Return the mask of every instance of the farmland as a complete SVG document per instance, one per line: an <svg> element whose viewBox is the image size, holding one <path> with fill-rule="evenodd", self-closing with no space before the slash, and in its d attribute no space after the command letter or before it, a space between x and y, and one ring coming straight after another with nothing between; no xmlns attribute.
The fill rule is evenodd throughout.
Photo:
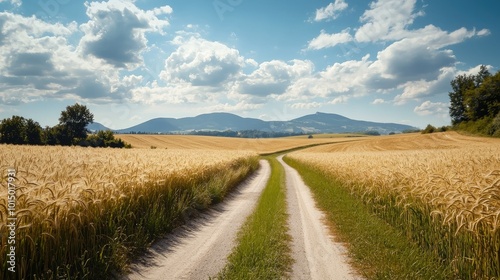
<svg viewBox="0 0 500 280"><path fill-rule="evenodd" d="M499 258L500 238L500 141L496 139L463 136L453 132L436 134L389 136L365 139L350 143L341 143L311 148L292 153L289 157L308 166L326 176L330 180L338 182L351 193L360 199L376 213L411 239L438 258L443 265L449 266L455 278L466 279L487 279L500 276L500 262Z"/></svg>
<svg viewBox="0 0 500 280"><path fill-rule="evenodd" d="M126 134L121 134L116 137L123 139L126 142L131 144L135 148L149 148L154 147L160 149L170 148L179 149L208 149L215 150L219 149L226 150L250 150L261 154L268 153L272 153L284 150L310 145L334 142L341 142L354 140L347 135L332 135L327 138L316 137L308 140L307 135L282 138L264 138L260 139L238 138L217 137L203 136L173 135L148 135Z"/></svg>
<svg viewBox="0 0 500 280"><path fill-rule="evenodd" d="M257 167L258 163L256 153L247 151L155 149L141 150L90 149L73 147L47 147L0 145L0 166L3 173L0 197L1 233L7 232L7 218L17 217L15 233L15 246L16 278L22 279L35 275L39 278L95 278L123 268L133 254L148 246L154 238L167 232L189 217L189 210L201 210L222 199L227 192ZM15 194L14 213L8 212L7 173L9 169L15 170ZM3 278L7 278L7 235L2 235L0 254Z"/></svg>
<svg viewBox="0 0 500 280"><path fill-rule="evenodd" d="M498 276L500 268L499 254L500 244L500 141L496 139L464 136L454 132L429 134L410 134L372 137L318 136L311 139L296 137L273 139L250 139L171 135L122 135L118 136L137 148L124 150L96 148L0 145L0 167L3 172L0 195L1 233L9 232L8 170L15 170L16 264L16 278L20 279L35 275L39 278L99 278L122 272L132 260L155 240L191 219L192 214L224 199L227 193L257 168L259 155L302 147L308 148L288 153L285 158L308 166L325 181L336 182L380 217L438 260L438 266L448 267L455 279L485 279ZM3 277L8 276L8 235L2 235L0 255ZM283 186L284 182L277 180L275 184ZM280 225L287 224L284 218Z"/></svg>

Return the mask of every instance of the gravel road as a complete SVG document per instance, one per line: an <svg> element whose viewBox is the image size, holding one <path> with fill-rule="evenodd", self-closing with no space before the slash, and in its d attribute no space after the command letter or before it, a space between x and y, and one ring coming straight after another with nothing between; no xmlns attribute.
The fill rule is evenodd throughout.
<svg viewBox="0 0 500 280"><path fill-rule="evenodd" d="M335 242L329 232L329 229L323 224L324 215L316 206L309 188L305 185L297 171L285 163L280 155L277 160L285 167L286 179L290 234L293 240L292 249L292 254L295 261L292 268L291 279L363 279L352 270L348 263L348 259L346 255L346 249L341 243Z"/></svg>
<svg viewBox="0 0 500 280"><path fill-rule="evenodd" d="M221 203L215 206L187 224L176 230L166 238L155 243L149 251L146 257L131 266L131 273L124 277L124 279L206 279L217 274L225 266L227 257L235 245L237 233L246 219L252 212L261 193L267 182L270 175L270 167L267 161L261 159L259 170L239 186Z"/></svg>

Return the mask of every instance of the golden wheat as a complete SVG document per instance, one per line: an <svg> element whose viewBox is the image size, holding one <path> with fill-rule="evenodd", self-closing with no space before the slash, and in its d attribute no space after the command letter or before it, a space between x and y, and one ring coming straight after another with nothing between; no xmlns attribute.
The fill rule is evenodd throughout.
<svg viewBox="0 0 500 280"><path fill-rule="evenodd" d="M203 136L185 135L148 135L122 134L117 136L136 148L147 148L156 147L159 149L169 148L167 149L194 149L221 150L250 150L259 153L272 153L283 150L314 144L349 141L355 139L346 135L331 135L327 138L319 137L308 139L306 135L302 136L275 138L264 138L260 139L238 138Z"/></svg>
<svg viewBox="0 0 500 280"><path fill-rule="evenodd" d="M0 170L2 177L0 196L0 231L6 232L7 218L7 169L16 170L16 256L18 269L17 278L21 279L33 274L40 278L68 278L99 277L101 272L119 269L124 266L134 248L144 247L156 236L175 227L188 209L201 209L221 199L227 191L257 166L257 156L254 152L221 150L137 149L102 149L71 147L44 147L0 145ZM1 276L7 277L5 256L8 249L7 238L2 234L0 260L3 270ZM98 271L91 266L100 266Z"/></svg>
<svg viewBox="0 0 500 280"><path fill-rule="evenodd" d="M440 257L450 262L458 275L477 279L500 276L500 227L500 141L496 139L487 139L461 136L455 133L445 133L433 135L409 135L359 141L355 143L332 145L312 148L290 154L292 158L312 166L340 182L392 223L404 229L410 237L415 239L425 247L430 247ZM421 233L423 228L428 234Z"/></svg>

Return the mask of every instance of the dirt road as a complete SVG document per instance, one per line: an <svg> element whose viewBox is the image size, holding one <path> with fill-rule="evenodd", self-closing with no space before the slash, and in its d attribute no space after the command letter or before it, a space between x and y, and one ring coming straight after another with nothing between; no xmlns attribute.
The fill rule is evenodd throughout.
<svg viewBox="0 0 500 280"><path fill-rule="evenodd" d="M309 188L305 185L297 171L292 168L285 163L280 155L277 160L285 167L289 218L290 233L293 239L292 250L293 257L295 261L292 270L291 279L362 279L360 276L356 275L349 265L347 260L345 247L340 243L333 241L328 229L323 223L323 214L316 206Z"/></svg>
<svg viewBox="0 0 500 280"><path fill-rule="evenodd" d="M251 214L258 199L270 176L270 167L267 161L261 160L261 166L259 170L228 196L224 203L219 204L186 225L176 230L165 239L157 242L149 251L148 255L139 262L131 266L131 273L123 279L207 279L214 276L225 267L227 257L235 245L236 235L246 218ZM323 214L316 207L309 188L305 185L297 172L283 161L282 156L277 159L285 167L286 178L290 233L293 239L292 246L292 255L294 262L290 279L363 279L354 273L348 264L345 249L342 244L334 242L327 228L323 223Z"/></svg>
<svg viewBox="0 0 500 280"><path fill-rule="evenodd" d="M215 275L224 268L227 258L235 244L236 234L249 214L251 214L258 199L270 176L270 167L267 161L261 160L259 170L229 195L224 202L217 205L188 224L176 230L165 239L158 242L151 248L147 257L140 262L131 266L132 272L123 279L206 279Z"/></svg>

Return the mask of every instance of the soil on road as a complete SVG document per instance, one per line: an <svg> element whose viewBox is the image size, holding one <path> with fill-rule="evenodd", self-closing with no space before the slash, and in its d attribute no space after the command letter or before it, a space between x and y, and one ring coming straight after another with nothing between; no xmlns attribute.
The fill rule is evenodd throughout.
<svg viewBox="0 0 500 280"><path fill-rule="evenodd" d="M329 230L324 223L324 215L317 207L310 190L304 183L297 171L285 163L280 155L277 160L284 166L286 176L287 198L288 206L290 234L292 237L292 255L295 261L292 268L291 279L363 279L357 275L348 263L347 251L343 244L333 240Z"/></svg>
<svg viewBox="0 0 500 280"><path fill-rule="evenodd" d="M270 167L268 161L260 160L260 169L228 195L225 200L204 213L199 217L189 222L176 230L166 238L155 243L149 251L146 257L139 262L131 266L131 273L123 279L207 279L214 276L225 267L227 257L235 245L237 233L248 216L252 213L258 199L270 176Z"/></svg>

